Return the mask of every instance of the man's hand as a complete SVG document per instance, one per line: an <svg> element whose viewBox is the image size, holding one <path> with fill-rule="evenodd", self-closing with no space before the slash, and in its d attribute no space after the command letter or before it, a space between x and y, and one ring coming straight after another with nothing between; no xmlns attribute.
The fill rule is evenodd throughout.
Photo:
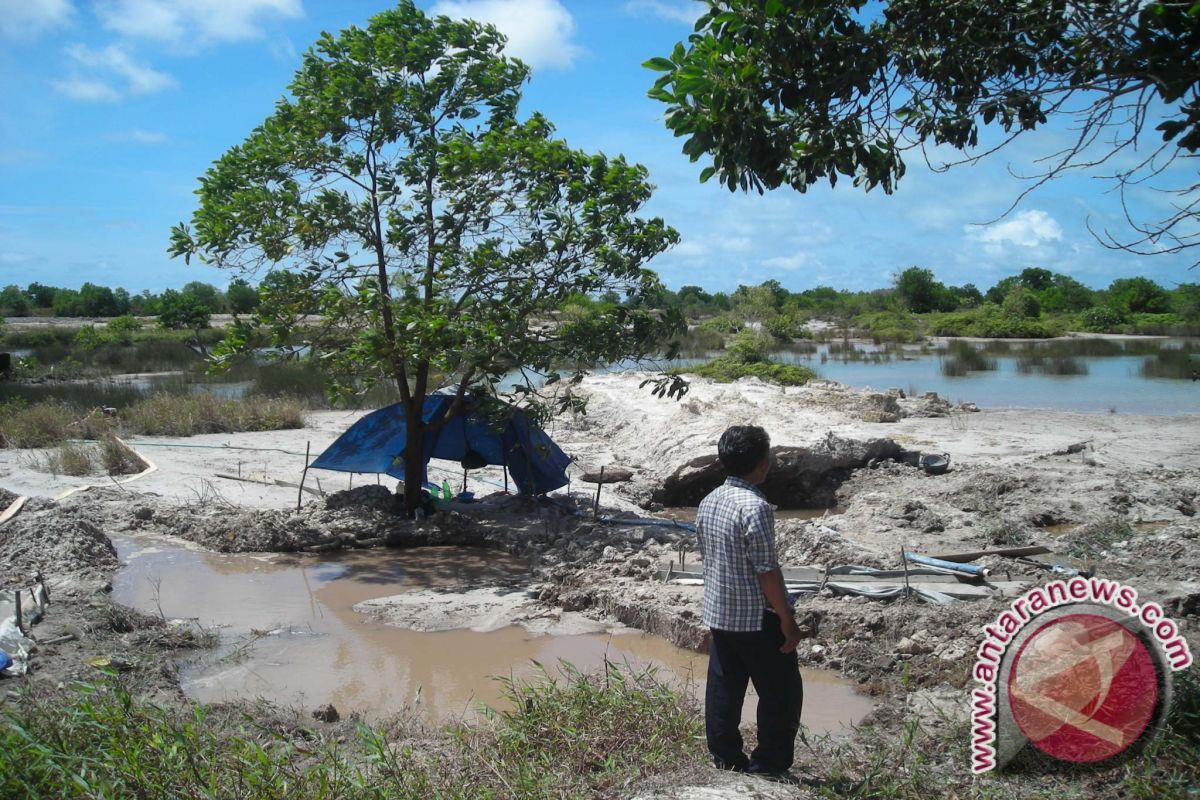
<svg viewBox="0 0 1200 800"><path fill-rule="evenodd" d="M795 620L790 613L785 615L780 615L780 623L781 631L784 637L784 644L779 648L780 652L785 654L794 652L801 638L801 633Z"/></svg>
<svg viewBox="0 0 1200 800"><path fill-rule="evenodd" d="M767 572L758 574L758 580L764 594L771 606L780 620L781 631L784 637L784 643L780 648L781 653L790 653L794 651L801 637L799 629L794 619L792 609L788 601L787 592L781 569L777 567Z"/></svg>

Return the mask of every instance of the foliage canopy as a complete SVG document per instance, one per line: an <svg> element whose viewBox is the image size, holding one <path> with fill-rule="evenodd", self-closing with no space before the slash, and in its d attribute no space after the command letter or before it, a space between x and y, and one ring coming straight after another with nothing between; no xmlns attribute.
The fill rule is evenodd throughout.
<svg viewBox="0 0 1200 800"><path fill-rule="evenodd" d="M1193 170L1177 183L1163 174L1177 157L1192 157L1200 148L1200 9L1194 0L1147 2L1140 0L1027 0L1018 4L978 0L820 0L710 0L687 43L678 43L669 57L651 58L644 66L662 73L648 94L668 105L665 121L694 162L707 153L713 160L701 173L702 182L715 175L728 189L773 189L786 184L802 192L818 181L848 177L857 186L894 191L905 170L904 152L929 144L946 145L965 153L960 163L973 161L1058 117L1070 124L1072 140L1046 156L1031 188L1068 170L1096 168L1106 163L1122 192L1139 182L1168 192L1169 210L1162 218L1145 220L1126 207L1134 234L1119 240L1107 232L1099 238L1108 245L1146 253L1175 252L1200 244L1200 188ZM982 127L998 128L1002 143L983 153L976 151Z"/></svg>
<svg viewBox="0 0 1200 800"><path fill-rule="evenodd" d="M662 220L635 217L652 193L643 166L570 149L541 115L517 119L520 88L529 76L527 66L502 54L504 39L492 26L425 15L408 0L372 18L367 26L324 35L309 51L277 110L241 144L228 150L201 179L200 204L190 224L173 229L170 253L244 271L268 267L253 322L236 327L228 340L233 350L249 346L251 323L267 327L282 344L307 312L317 312L321 326L314 345L344 392L381 378L394 381L409 412L406 495L413 506L423 471L419 433L432 424L421 417L424 398L441 384L456 385L460 401L474 382L492 386L513 369L533 370L554 379L556 366L647 355L681 319L633 305L596 304L587 316L559 325L555 314L568 297L613 291L631 297L661 288L646 262L679 239Z"/></svg>

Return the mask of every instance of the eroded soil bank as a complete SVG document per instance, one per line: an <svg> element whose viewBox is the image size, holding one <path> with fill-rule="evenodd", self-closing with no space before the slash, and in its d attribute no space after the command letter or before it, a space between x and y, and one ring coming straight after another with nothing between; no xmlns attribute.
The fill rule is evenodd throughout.
<svg viewBox="0 0 1200 800"><path fill-rule="evenodd" d="M783 390L753 381L724 386L697 381L682 403L661 402L637 391L637 376L602 376L583 383L591 398L587 416L557 421L550 433L586 472L605 465L627 467L634 479L602 491L601 515L643 516L664 500L664 487L711 480L716 439L729 424L765 425L787 474L772 496L784 507L838 504L841 514L779 521L777 531L784 565L898 567L900 547L927 553L961 552L999 545L1042 544L1056 551L1055 559L1095 565L1099 575L1129 582L1164 605L1197 652L1200 597L1197 505L1200 501L1200 416L1160 418L1042 412L970 412L931 398L908 398L823 385ZM591 518L592 486L578 483L551 503L498 496L454 508L417 523L398 518L389 487L369 484L308 501L296 512L295 489L264 491L252 508L205 489L194 472L182 486L159 473L140 486L91 490L58 503L36 498L0 531L0 574L11 584L39 567L51 582L55 605L35 630L37 640L71 639L39 648L30 680L56 682L90 675L87 659L105 653L163 698L178 692L178 677L164 652L209 642L198 628L124 610L104 592L118 564L110 537L147 533L176 537L219 552L248 552L393 546L468 545L502 551L528 564L535 611L552 617L572 612L606 624L617 622L662 636L678 646L702 651L706 633L698 618L699 587L662 583L659 567L693 546L685 529L609 523ZM798 651L804 664L838 671L881 701L873 717L876 731L897 733L916 720L934 737L965 737L969 672L982 627L1005 607L1002 597L942 606L838 597L825 592L799 598L799 614L806 637ZM428 620L402 602L372 601L371 614L413 627ZM1045 574L995 557L980 561L1014 582L1041 583ZM928 475L912 462L920 453L949 453L953 467L946 475ZM0 453L0 470L23 488L38 480L11 453ZM226 441L294 451L297 441L249 433ZM967 774L961 748L947 746L942 771ZM205 457L208 470L234 470L231 451ZM339 426L320 418L304 437L334 434ZM501 476L485 473L472 488L482 498ZM726 780L700 772L682 781L726 786ZM162 465L185 457L165 449L151 454ZM1097 774L1085 780L1102 795L1108 779ZM808 765L820 771L820 745ZM1024 789L1050 786L1035 777Z"/></svg>

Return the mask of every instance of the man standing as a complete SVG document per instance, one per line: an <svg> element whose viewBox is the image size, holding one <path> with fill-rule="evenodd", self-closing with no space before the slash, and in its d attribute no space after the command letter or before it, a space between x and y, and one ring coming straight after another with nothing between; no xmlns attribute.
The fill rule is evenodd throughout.
<svg viewBox="0 0 1200 800"><path fill-rule="evenodd" d="M718 457L730 477L701 502L696 519L704 576L702 621L712 629L705 706L707 744L717 768L769 775L784 775L793 763L795 737L799 729L803 690L795 649L800 637L776 555L773 508L758 489L770 469L769 437L760 426L730 426L718 443ZM758 745L747 758L739 726L748 681L752 681L759 696L757 712Z"/></svg>

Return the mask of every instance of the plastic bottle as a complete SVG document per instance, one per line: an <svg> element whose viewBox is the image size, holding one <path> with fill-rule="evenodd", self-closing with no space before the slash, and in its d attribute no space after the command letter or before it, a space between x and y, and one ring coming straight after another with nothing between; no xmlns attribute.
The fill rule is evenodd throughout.
<svg viewBox="0 0 1200 800"><path fill-rule="evenodd" d="M444 480L442 487L443 500L448 502L452 500L452 491L448 482L448 480Z"/></svg>

